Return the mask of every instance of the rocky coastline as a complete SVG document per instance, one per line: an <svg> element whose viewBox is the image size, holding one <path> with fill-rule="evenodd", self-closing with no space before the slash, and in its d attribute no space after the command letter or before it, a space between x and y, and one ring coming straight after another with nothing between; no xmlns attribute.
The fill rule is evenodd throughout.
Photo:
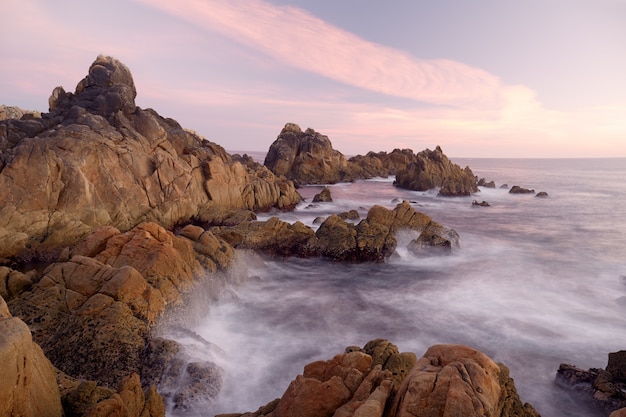
<svg viewBox="0 0 626 417"><path fill-rule="evenodd" d="M392 210L374 205L358 223L339 213L320 220L317 231L299 222L289 224L275 217L258 222L256 213L272 210L290 210L303 200L296 188L302 184L323 184L396 174L396 186L417 189L438 188L441 196L469 195L478 191L478 181L469 167L462 169L447 159L440 147L415 154L409 150L374 153L347 159L320 133L288 123L271 146L263 166L244 156L229 155L223 147L181 127L176 121L135 105L136 91L130 69L114 58L99 55L72 94L57 86L51 94L48 113L25 113L0 120L0 376L0 416L92 416L163 417L167 411L182 413L200 403L210 402L219 393L224 372L212 361L191 361L178 343L159 330L173 327L189 311L191 295L217 300L235 280L238 257L247 250L269 256L324 257L341 262L384 262L397 248L396 232L409 229L417 236L409 245L417 257L425 251L449 252L460 245L460 235L401 201ZM236 416L416 416L416 407L434 415L538 416L533 407L521 402L507 368L469 346L435 345L420 358L414 353L400 353L391 342L378 339L362 347L350 347L332 359L307 365L281 398L255 411Z"/></svg>

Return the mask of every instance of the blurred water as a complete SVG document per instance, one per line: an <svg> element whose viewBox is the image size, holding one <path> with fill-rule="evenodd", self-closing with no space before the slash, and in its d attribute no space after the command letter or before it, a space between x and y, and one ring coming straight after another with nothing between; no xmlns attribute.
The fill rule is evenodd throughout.
<svg viewBox="0 0 626 417"><path fill-rule="evenodd" d="M418 356L435 343L460 343L476 347L509 367L523 401L532 403L543 416L594 415L578 407L564 391L554 385L554 377L560 363L571 363L584 368L606 366L607 353L626 348L626 306L619 301L626 293L622 277L626 275L626 159L586 160L513 160L473 159L453 161L462 166L469 165L477 176L495 181L548 192L549 198L509 194L507 189L483 189L475 197L439 198L435 192L413 192L392 187L392 177L330 186L334 203L311 204L312 196L323 188L316 185L299 189L307 200L291 213L269 213L290 221L300 220L313 227L314 218L356 208L363 216L374 203L394 208L393 199L404 199L439 222L458 231L461 237L461 247L448 257L415 258L402 248L411 238L400 236L398 252L386 264L341 264L318 259L255 260L249 262L249 279L235 290L236 295L209 307L194 331L224 350L214 359L226 370L225 387L210 413L252 411L282 394L292 379L303 370L304 365L318 359L329 359L349 345L362 345L374 338L388 338L403 351L414 351ZM472 199L489 201L491 207L472 207Z"/></svg>

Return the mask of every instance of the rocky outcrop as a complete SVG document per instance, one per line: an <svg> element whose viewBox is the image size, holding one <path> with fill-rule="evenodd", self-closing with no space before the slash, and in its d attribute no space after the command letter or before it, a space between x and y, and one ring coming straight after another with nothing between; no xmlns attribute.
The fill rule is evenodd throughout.
<svg viewBox="0 0 626 417"><path fill-rule="evenodd" d="M167 228L199 218L207 217L216 208L237 208L260 211L272 208L289 209L301 200L292 182L278 179L272 172L258 164L244 164L234 161L220 146L184 129L174 120L161 117L154 110L137 108L134 102L136 91L129 69L114 58L99 56L91 66L88 75L79 82L74 93L67 93L60 86L55 89L50 100L50 112L43 114L41 119L0 121L0 258L29 259L33 257L55 259L61 249L70 245L100 226L112 226L124 232L143 222L153 221Z"/></svg>
<svg viewBox="0 0 626 417"><path fill-rule="evenodd" d="M300 184L331 184L346 181L351 181L355 179L350 166L344 155L333 149L329 138L309 128L304 131L295 123L287 123L269 149L263 164L277 175L291 179Z"/></svg>
<svg viewBox="0 0 626 417"><path fill-rule="evenodd" d="M391 175L395 175L402 170L406 169L407 166L417 158L412 149L394 149L391 153L383 152L369 152L365 155L358 155L349 159L355 173L360 178L387 177Z"/></svg>
<svg viewBox="0 0 626 417"><path fill-rule="evenodd" d="M331 184L344 181L396 175L395 186L402 188L419 191L424 191L438 187L441 196L465 196L478 191L477 180L469 167L462 169L447 158L438 145L434 151L427 149L416 154L410 149L395 149L390 153L382 152L376 153L370 152L364 156L358 155L347 160L339 151L333 149L329 138L309 128L304 133L296 123L287 123L269 149L264 164L275 174L295 181L299 184Z"/></svg>
<svg viewBox="0 0 626 417"><path fill-rule="evenodd" d="M373 206L365 217L356 225L348 220L358 219L358 212L330 216L323 220L315 233L310 227L298 222L290 224L274 217L266 221L244 222L232 227L212 227L209 231L235 248L250 249L281 256L323 256L336 261L363 262L383 262L394 253L397 246L396 233L403 230L409 230L417 233L416 243L419 247L415 251L421 254L432 249L442 249L447 252L460 245L458 234L453 230L442 226L423 213L418 212L407 202L402 202L392 210L379 206Z"/></svg>
<svg viewBox="0 0 626 417"><path fill-rule="evenodd" d="M313 198L313 202L333 202L332 197L330 189L328 187L324 187L322 191L314 196Z"/></svg>
<svg viewBox="0 0 626 417"><path fill-rule="evenodd" d="M20 108L16 106L7 106L3 104L0 107L0 120L13 119L26 119L41 118L41 113L38 111L25 110Z"/></svg>
<svg viewBox="0 0 626 417"><path fill-rule="evenodd" d="M126 377L134 373L142 376L151 332L156 322L165 312L182 306L186 295L199 281L216 279L205 272L226 268L234 258L233 248L204 230L193 231L189 225L179 237L153 223L144 223L124 233L111 227L98 229L65 254L68 260L51 264L29 290L11 299L9 306L13 312L28 324L36 342L40 344L55 366L70 376L86 378L106 387L114 388ZM191 377L188 381L192 385L196 381ZM146 378L148 384L155 380Z"/></svg>
<svg viewBox="0 0 626 417"><path fill-rule="evenodd" d="M363 349L352 347L328 361L318 361L305 366L303 373L293 380L281 398L273 401L254 412L242 414L229 414L230 417L353 417L467 416L522 417L539 417L538 413L528 404L522 403L506 367L496 363L479 351L465 346L453 345L438 345L431 347L418 361L413 353L399 353L397 347L385 340L378 339L368 343Z"/></svg>
<svg viewBox="0 0 626 417"><path fill-rule="evenodd" d="M535 194L535 190L526 188L516 185L515 185L510 188L509 193L514 194Z"/></svg>
<svg viewBox="0 0 626 417"><path fill-rule="evenodd" d="M496 188L496 185L494 181L488 181L484 178L480 178L482 179L479 179L477 185L480 186L487 188Z"/></svg>
<svg viewBox="0 0 626 417"><path fill-rule="evenodd" d="M469 167L462 169L457 165L451 162L438 145L434 151L427 149L418 153L415 161L411 162L405 169L398 172L395 179L394 185L401 188L418 191L424 191L438 187L440 187L439 194L443 196L467 196L478 191L477 182L476 178Z"/></svg>
<svg viewBox="0 0 626 417"><path fill-rule="evenodd" d="M59 417L63 416L60 394L56 380L56 371L39 346L33 342L29 328L23 321L16 317L12 317L3 298L0 297L0 416L33 417Z"/></svg>
<svg viewBox="0 0 626 417"><path fill-rule="evenodd" d="M584 404L597 409L606 414L626 407L626 350L608 354L608 362L605 369L594 368L585 370L569 364L561 364L556 375L556 384L569 390Z"/></svg>

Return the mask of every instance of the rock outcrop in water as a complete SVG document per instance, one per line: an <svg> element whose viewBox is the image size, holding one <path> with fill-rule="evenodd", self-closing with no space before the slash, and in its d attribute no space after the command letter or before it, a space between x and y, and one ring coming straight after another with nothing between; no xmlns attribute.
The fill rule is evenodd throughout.
<svg viewBox="0 0 626 417"><path fill-rule="evenodd" d="M355 225L338 215L331 215L323 221L316 232L300 222L290 224L275 218L266 221L244 222L231 227L214 227L209 229L215 236L227 242L235 248L255 250L281 256L299 256L303 257L322 256L337 261L364 262L382 262L394 253L397 246L396 234L401 231L410 231L416 235L412 245L415 253L420 254L427 250L444 248L446 252L460 245L459 236L454 230L444 227L425 214L416 211L407 201L398 204L392 211L381 206L372 207L365 218Z"/></svg>
<svg viewBox="0 0 626 417"><path fill-rule="evenodd" d="M584 404L593 407L605 415L614 411L620 416L626 414L626 351L609 353L606 369L598 369L594 368L585 370L569 364L561 364L557 372L556 379L557 384L577 394L578 400Z"/></svg>
<svg viewBox="0 0 626 417"><path fill-rule="evenodd" d="M375 153L371 152L364 156L357 156L348 160L338 151L333 149L329 138L309 128L304 133L297 124L287 123L269 149L264 164L277 175L291 179L300 184L331 184L344 181L350 181L378 176L385 177L396 174L395 186L420 192L439 187L439 194L445 196L460 196L478 192L477 180L469 167L462 169L447 158L439 146L433 151L427 149L416 154L409 150L395 150L388 154L384 152Z"/></svg>
<svg viewBox="0 0 626 417"><path fill-rule="evenodd" d="M467 417L536 417L540 415L531 406L521 402L507 368L501 364L497 364L481 352L466 346L454 345L438 345L431 347L418 361L413 353L400 353L396 346L385 340L377 339L365 345L363 349L350 347L330 360L314 362L304 367L304 372L293 380L281 398L273 401L254 412L242 414L229 414L230 417L385 417L437 416L448 417L460 416Z"/></svg>
<svg viewBox="0 0 626 417"><path fill-rule="evenodd" d="M462 169L457 165L451 162L438 145L434 151L426 150L419 152L416 156L416 160L411 162L405 169L398 172L394 184L398 187L411 190L420 191L426 191L433 188L440 187L439 194L445 196L467 196L478 191L477 180L473 173L469 167Z"/></svg>
<svg viewBox="0 0 626 417"><path fill-rule="evenodd" d="M232 160L222 147L185 130L176 121L162 117L152 110L144 110L135 106L136 93L132 77L128 68L113 58L101 56L91 65L88 75L78 83L75 93L66 93L60 86L55 89L50 100L50 112L37 119L0 121L0 257L28 259L57 256L59 249L72 244L98 227L107 225L125 231L143 222L153 221L169 229L177 224L205 217L214 206L254 210L287 209L294 207L301 199L292 182L278 179L270 171L258 164L252 169Z"/></svg>

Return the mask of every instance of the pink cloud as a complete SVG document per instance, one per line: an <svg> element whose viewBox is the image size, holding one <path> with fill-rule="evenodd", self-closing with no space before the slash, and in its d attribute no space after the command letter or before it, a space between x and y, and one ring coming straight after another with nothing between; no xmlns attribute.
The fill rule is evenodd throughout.
<svg viewBox="0 0 626 417"><path fill-rule="evenodd" d="M177 2L162 0L139 0L148 6L155 7L193 23L206 30L217 31L264 53L286 65L312 72L360 88L389 95L438 104L460 106L485 106L492 107L499 104L501 83L498 78L480 69L450 60L421 60L399 50L367 41L321 20L301 9L288 6L275 6L259 0L184 0Z"/></svg>

